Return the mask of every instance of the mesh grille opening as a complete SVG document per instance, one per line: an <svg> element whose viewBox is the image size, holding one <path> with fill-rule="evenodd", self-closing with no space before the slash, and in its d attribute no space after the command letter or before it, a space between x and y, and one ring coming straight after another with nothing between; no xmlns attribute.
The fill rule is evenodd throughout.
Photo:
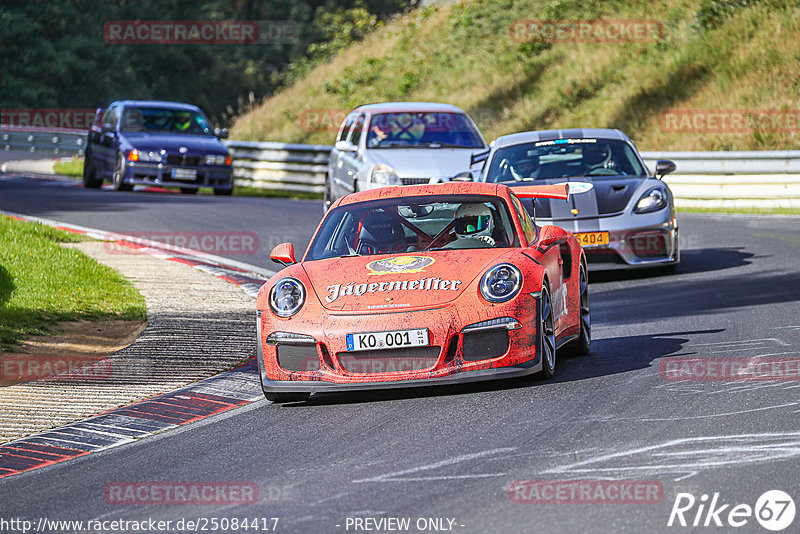
<svg viewBox="0 0 800 534"><path fill-rule="evenodd" d="M318 371L320 367L319 359L316 346L312 345L298 346L300 345L277 345L277 354L278 364L284 369L288 371Z"/></svg>
<svg viewBox="0 0 800 534"><path fill-rule="evenodd" d="M508 331L505 328L492 330L465 333L463 336L463 359L466 361L475 361L494 358L501 356L508 351L509 345Z"/></svg>
<svg viewBox="0 0 800 534"><path fill-rule="evenodd" d="M341 352L336 354L339 361L347 372L362 374L383 373L393 373L425 369L435 366L442 347L434 346L429 347L418 347L402 349L389 349L372 351Z"/></svg>

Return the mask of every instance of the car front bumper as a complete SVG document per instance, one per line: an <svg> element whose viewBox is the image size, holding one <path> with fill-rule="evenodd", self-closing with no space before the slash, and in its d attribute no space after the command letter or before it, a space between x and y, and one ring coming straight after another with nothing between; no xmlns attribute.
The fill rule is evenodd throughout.
<svg viewBox="0 0 800 534"><path fill-rule="evenodd" d="M631 214L627 213L615 216L572 220L553 220L537 219L537 224L555 224L573 233L598 232L609 232L609 245L583 245L589 269L593 271L619 269L658 267L678 264L680 260L679 231L674 210L665 209L651 214Z"/></svg>
<svg viewBox="0 0 800 534"><path fill-rule="evenodd" d="M299 342L275 342L271 336L277 332L287 332L289 325L273 322L267 310L258 321L258 359L262 388L266 392L310 392L376 389L472 382L528 375L540 371L542 366L537 347L537 296L527 294L521 296L525 305L498 306L486 308L496 316L462 324L459 315L448 308L415 312L375 314L368 319L364 316L330 315L313 325L306 323L307 328L298 329L294 322L295 331L309 337ZM430 346L417 348L348 352L345 339L347 333L392 330L387 321L401 330L427 327ZM294 354L294 362L287 366L283 354Z"/></svg>
<svg viewBox="0 0 800 534"><path fill-rule="evenodd" d="M177 166L159 163L128 162L125 168L125 182L134 185L149 185L188 188L210 187L220 189L228 189L232 188L232 166ZM173 170L190 171L196 172L195 178L183 179L175 179Z"/></svg>

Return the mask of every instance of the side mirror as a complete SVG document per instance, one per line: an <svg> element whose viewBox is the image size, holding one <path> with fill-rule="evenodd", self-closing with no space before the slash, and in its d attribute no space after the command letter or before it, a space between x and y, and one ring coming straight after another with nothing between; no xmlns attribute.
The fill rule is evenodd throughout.
<svg viewBox="0 0 800 534"><path fill-rule="evenodd" d="M537 243L537 248L540 252L544 252L553 246L562 244L568 242L568 237L566 233L563 229L552 225L549 225L542 228L539 239Z"/></svg>
<svg viewBox="0 0 800 534"><path fill-rule="evenodd" d="M295 256L294 246L290 243L282 243L273 248L269 257L274 262L286 266L297 263Z"/></svg>
<svg viewBox="0 0 800 534"><path fill-rule="evenodd" d="M666 175L675 171L676 165L673 161L669 160L658 160L656 164L656 169L655 174L657 178L661 178Z"/></svg>
<svg viewBox="0 0 800 534"><path fill-rule="evenodd" d="M467 171L462 171L457 174L451 178L451 181L458 182L471 182L475 180L471 172Z"/></svg>
<svg viewBox="0 0 800 534"><path fill-rule="evenodd" d="M229 135L229 133L228 129L215 129L215 134L217 138L222 139L227 139Z"/></svg>
<svg viewBox="0 0 800 534"><path fill-rule="evenodd" d="M335 148L341 152L357 152L357 146L350 141L342 140L335 143Z"/></svg>

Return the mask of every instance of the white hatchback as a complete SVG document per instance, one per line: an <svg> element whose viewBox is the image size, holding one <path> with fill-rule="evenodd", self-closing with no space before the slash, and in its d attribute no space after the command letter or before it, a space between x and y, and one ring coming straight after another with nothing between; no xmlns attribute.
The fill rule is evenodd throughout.
<svg viewBox="0 0 800 534"><path fill-rule="evenodd" d="M330 154L326 178L325 211L337 199L352 192L386 186L417 185L448 181L459 173L470 172L473 154L487 150L488 146L473 120L460 108L448 104L413 102L398 102L363 105L349 113L339 129L335 145Z"/></svg>

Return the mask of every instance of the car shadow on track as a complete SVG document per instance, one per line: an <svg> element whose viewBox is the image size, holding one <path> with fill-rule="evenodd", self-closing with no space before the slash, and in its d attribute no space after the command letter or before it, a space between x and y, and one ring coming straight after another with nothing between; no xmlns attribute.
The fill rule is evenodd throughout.
<svg viewBox="0 0 800 534"><path fill-rule="evenodd" d="M664 278L676 275L702 273L741 267L751 264L755 255L751 252L745 251L744 247L729 247L725 248L714 248L686 250L681 253L681 261L673 272L667 268L656 267L633 270L624 269L603 271L592 271L589 263L589 273L590 283L600 283L618 281Z"/></svg>
<svg viewBox="0 0 800 534"><path fill-rule="evenodd" d="M427 398L474 394L478 393L519 389L580 381L585 379L618 374L651 367L654 360L678 353L693 335L719 333L724 329L713 329L600 339L594 340L591 353L584 356L560 355L556 375L551 380L541 380L534 377L527 377L477 382L468 384L446 385L365 391L320 393L306 401L282 404L287 407L299 407L358 404L420 398Z"/></svg>

